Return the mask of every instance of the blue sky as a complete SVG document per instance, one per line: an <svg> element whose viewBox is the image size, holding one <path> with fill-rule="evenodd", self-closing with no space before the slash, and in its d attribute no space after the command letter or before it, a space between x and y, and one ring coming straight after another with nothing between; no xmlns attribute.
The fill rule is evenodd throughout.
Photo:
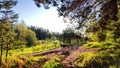
<svg viewBox="0 0 120 68"><path fill-rule="evenodd" d="M18 2L17 6L16 6L12 9L17 13L19 14L19 20L18 18L19 22L23 20L25 21L26 25L30 26L31 25L32 25L45 28L45 29L49 29L50 31L59 32L63 32L61 31L67 27L67 24L65 23L63 23L63 21L62 17L58 17L58 13L55 7L50 8L52 9L45 10L43 7L39 8L37 7L33 1L34 0L18 0Z"/></svg>

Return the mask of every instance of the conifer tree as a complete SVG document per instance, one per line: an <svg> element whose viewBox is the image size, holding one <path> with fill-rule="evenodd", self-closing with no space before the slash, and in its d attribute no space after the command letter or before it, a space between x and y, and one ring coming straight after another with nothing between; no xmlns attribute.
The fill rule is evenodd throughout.
<svg viewBox="0 0 120 68"><path fill-rule="evenodd" d="M0 50L1 53L0 58L0 62L1 64L3 51L5 48L6 52L6 57L5 61L7 61L8 52L10 47L11 44L12 46L14 39L15 34L14 31L14 22L16 22L18 17L18 15L14 13L12 9L11 8L15 6L17 4L17 0L0 0L0 40L1 52Z"/></svg>

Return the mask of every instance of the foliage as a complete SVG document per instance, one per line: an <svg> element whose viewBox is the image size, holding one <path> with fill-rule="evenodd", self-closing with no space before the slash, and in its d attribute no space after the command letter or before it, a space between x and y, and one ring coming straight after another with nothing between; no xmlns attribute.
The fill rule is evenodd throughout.
<svg viewBox="0 0 120 68"><path fill-rule="evenodd" d="M15 35L14 30L14 23L17 21L18 15L13 12L11 8L17 4L17 1L13 0L9 1L10 0L1 0L0 3L0 14L1 12L0 19L0 44L1 50L0 48L1 52L0 59L0 64L2 60L2 53L5 48L6 52L6 59L5 59L7 63L8 52L10 48L13 43Z"/></svg>
<svg viewBox="0 0 120 68"><path fill-rule="evenodd" d="M94 61L96 58L97 57L96 54L92 53L83 53L79 55L79 59L76 60L75 63L78 67L82 67L82 68L86 66L87 65L91 64L92 62L96 63Z"/></svg>
<svg viewBox="0 0 120 68"><path fill-rule="evenodd" d="M18 40L22 42L23 41L25 41L25 39L27 32L27 26L26 26L24 21L20 21L22 22L18 24L16 24L15 29L16 34L17 34L15 38L17 39L15 40Z"/></svg>
<svg viewBox="0 0 120 68"><path fill-rule="evenodd" d="M16 25L16 27L15 31L17 34L15 38L16 38L15 45L18 46L26 45L27 46L31 46L35 44L37 40L35 32L30 29L28 29L23 20L20 24Z"/></svg>
<svg viewBox="0 0 120 68"><path fill-rule="evenodd" d="M58 39L54 36L52 36L51 39L51 41L54 41Z"/></svg>
<svg viewBox="0 0 120 68"><path fill-rule="evenodd" d="M37 39L36 40L36 36L35 32L31 31L32 30L27 30L27 34L25 39L27 43L26 45L29 46L31 46L35 44Z"/></svg>
<svg viewBox="0 0 120 68"><path fill-rule="evenodd" d="M92 0L49 0L51 1L47 0L35 0L35 4L39 7L40 7L42 3L44 7L44 8L49 9L51 5L56 7L59 9L57 9L59 13L59 15L64 17L65 22L68 21L66 22L70 22L74 24L78 23L77 24L75 27L79 28L77 29L82 28L88 26L88 22L92 19L93 21L97 21L98 19L95 18L105 18L107 20L112 19L110 20L114 20L116 21L118 19L116 15L118 11L118 7L117 6L120 1L118 0L94 0L90 1Z"/></svg>
<svg viewBox="0 0 120 68"><path fill-rule="evenodd" d="M16 67L20 68L27 67L27 68L31 67L32 64L36 63L36 62L41 60L45 58L46 57L38 56L34 57L30 56L31 57L24 56L15 57L17 56L11 56L13 57L9 57L9 59L7 63L6 62L2 62L2 68L18 68Z"/></svg>
<svg viewBox="0 0 120 68"><path fill-rule="evenodd" d="M90 29L88 29L88 33L90 30L91 34L90 32L89 35L91 38L93 42L88 42L88 43L84 45L84 47L89 48L101 48L96 52L92 53L93 54L95 55L91 58L89 58L89 55L91 54L91 53L87 54L81 54L79 58L75 63L78 67L91 68L91 67L94 68L98 67L103 68L118 68L120 67L119 64L119 59L120 61L119 56L120 56L119 49L119 37L120 39L119 31L120 31L118 26L119 26L120 21L119 21L120 19L116 20L118 21L109 20L105 20L105 18L102 19L102 18L97 22L99 23L93 23L95 24L91 25ZM119 11L117 15L119 19L120 10L119 8ZM82 57L84 59L79 59ZM86 55L87 55L88 55L87 57ZM88 58L90 59L87 59Z"/></svg>
<svg viewBox="0 0 120 68"><path fill-rule="evenodd" d="M67 29L63 30L63 34L62 32L61 37L62 42L64 42L66 44L74 44L79 42L83 40L82 34L78 32L73 29L69 28L65 28Z"/></svg>
<svg viewBox="0 0 120 68"><path fill-rule="evenodd" d="M87 32L92 41L99 41L97 42L108 41L115 42L119 43L120 33L120 28L117 26L120 26L120 9L118 9L118 13L117 14L118 20L117 21L111 20L113 19L107 20L104 18L98 19L100 20L96 23L91 22L91 25L90 23L88 30L87 28Z"/></svg>
<svg viewBox="0 0 120 68"><path fill-rule="evenodd" d="M36 33L36 36L38 40L44 40L48 38L49 39L53 37L57 37L55 38L59 39L59 36L60 34L56 32L51 32L47 29L44 29L40 27L39 27L32 26L28 28L30 29Z"/></svg>
<svg viewBox="0 0 120 68"><path fill-rule="evenodd" d="M108 68L112 67L119 68L120 67L119 63L120 57L119 59L120 55L119 51L120 49L119 48L115 46L116 47L107 48L104 50L100 50L96 52L82 53L80 54L78 59L75 61L75 65L79 67L86 68Z"/></svg>
<svg viewBox="0 0 120 68"><path fill-rule="evenodd" d="M79 42L79 44L83 45L87 43L87 41L83 41Z"/></svg>
<svg viewBox="0 0 120 68"><path fill-rule="evenodd" d="M32 68L30 67L39 61L40 62L43 62L41 61L45 59L45 56L30 56L27 61L25 66L28 68Z"/></svg>
<svg viewBox="0 0 120 68"><path fill-rule="evenodd" d="M95 48L100 46L101 45L97 42L89 42L83 46L86 48Z"/></svg>
<svg viewBox="0 0 120 68"><path fill-rule="evenodd" d="M113 46L117 46L118 44L114 42L110 42L106 41L107 42L100 42L102 43L96 42L89 42L83 46L86 48L108 48Z"/></svg>
<svg viewBox="0 0 120 68"><path fill-rule="evenodd" d="M29 54L33 53L46 51L51 49L58 48L60 45L58 42L55 47L54 41L53 43L45 43L40 45L32 46L31 47L18 49L10 50L10 54L8 55L15 56L19 56L25 54Z"/></svg>
<svg viewBox="0 0 120 68"><path fill-rule="evenodd" d="M29 56L31 57L22 56L22 55L35 53L40 52L46 51L52 49L59 47L60 45L58 40L54 41L48 43L47 44L45 40L42 40L43 43L40 45L32 46L27 48L13 49L9 51L9 54L8 59L9 59L7 63L3 61L2 60L2 64L3 68L5 68L7 66L8 68L12 68L16 67L14 68L19 67L28 67L26 68L31 67L31 65L37 62L38 61L43 61L41 60L45 58L46 57L36 56L37 57ZM4 54L3 52L3 57L1 58L5 59ZM56 47L54 43L54 42L58 42L56 44Z"/></svg>
<svg viewBox="0 0 120 68"><path fill-rule="evenodd" d="M47 62L43 65L43 68L63 68L63 66L59 63L60 59L59 57L56 57L51 60Z"/></svg>

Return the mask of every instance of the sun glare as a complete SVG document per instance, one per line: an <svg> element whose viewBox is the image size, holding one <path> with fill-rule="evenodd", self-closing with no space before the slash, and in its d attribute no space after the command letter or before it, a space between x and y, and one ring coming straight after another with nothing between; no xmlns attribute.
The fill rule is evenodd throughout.
<svg viewBox="0 0 120 68"><path fill-rule="evenodd" d="M27 3L27 0L24 1L20 0L19 1L17 5L17 6L14 7L15 13L16 11L19 15L19 19L18 19L20 23L22 19L23 20L24 20L26 24L26 25L31 26L32 25L33 26L42 27L44 29L48 29L49 31L58 32L63 32L61 31L67 27L67 24L65 23L63 23L63 21L62 17L58 17L58 12L55 7L53 7L49 9L47 9L47 10L42 7L40 8L37 7L32 0L29 1L29 3Z"/></svg>
<svg viewBox="0 0 120 68"><path fill-rule="evenodd" d="M44 12L42 15L40 12L37 14L35 14L35 15L28 18L29 24L27 25L32 25L45 28L45 29L49 29L50 31L59 32L63 32L61 31L67 27L67 24L65 23L63 23L63 18L62 17L58 17L58 13L56 9L54 8L52 8L48 10L43 10Z"/></svg>

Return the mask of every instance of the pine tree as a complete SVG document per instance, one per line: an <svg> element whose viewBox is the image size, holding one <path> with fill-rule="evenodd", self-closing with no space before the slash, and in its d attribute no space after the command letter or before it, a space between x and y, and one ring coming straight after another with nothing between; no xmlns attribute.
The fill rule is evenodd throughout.
<svg viewBox="0 0 120 68"><path fill-rule="evenodd" d="M0 43L1 49L0 62L1 64L3 51L5 48L6 52L6 57L5 61L7 61L7 58L10 45L12 45L12 44L14 40L15 33L14 32L14 22L16 22L18 17L18 15L14 13L11 9L11 8L17 4L17 0L0 0L0 15L1 13L0 18Z"/></svg>

